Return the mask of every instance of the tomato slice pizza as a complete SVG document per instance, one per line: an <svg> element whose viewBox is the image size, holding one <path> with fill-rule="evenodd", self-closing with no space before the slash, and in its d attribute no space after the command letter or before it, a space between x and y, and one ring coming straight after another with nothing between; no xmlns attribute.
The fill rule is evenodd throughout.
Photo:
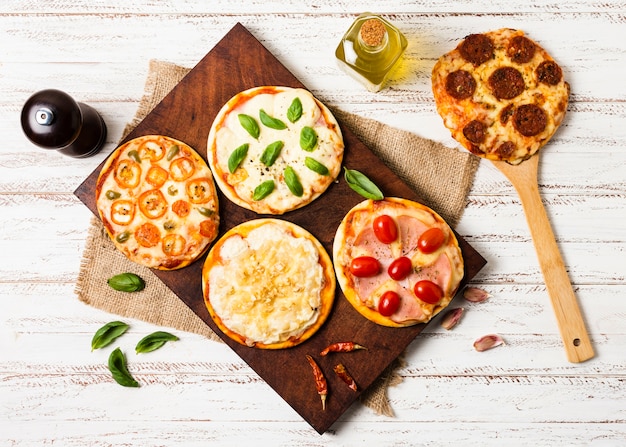
<svg viewBox="0 0 626 447"><path fill-rule="evenodd" d="M96 185L96 206L105 228L116 247L132 261L151 268L169 270L181 268L191 263L204 253L218 234L219 220L218 199L211 171L199 154L185 143L166 136L149 135L133 139L117 148L106 161L99 175Z"/></svg>
<svg viewBox="0 0 626 447"><path fill-rule="evenodd" d="M387 198L379 201L367 200L358 204L347 213L337 230L333 246L333 259L338 282L346 298L359 313L378 324L393 327L403 327L427 322L448 305L455 294L464 275L464 265L461 251L454 233L444 220L430 208L415 202L399 198Z"/></svg>
<svg viewBox="0 0 626 447"><path fill-rule="evenodd" d="M473 154L492 160L503 160L513 164L518 164L531 156L550 140L562 122L567 109L570 87L564 79L562 69L542 47L525 35L523 31L506 28L479 34L471 34L461 41L456 48L440 57L432 70L432 88L438 112L454 138Z"/></svg>
<svg viewBox="0 0 626 447"><path fill-rule="evenodd" d="M208 161L218 186L227 197L236 204L261 214L281 214L304 206L319 197L337 177L341 168L344 145L339 125L329 109L306 90L284 87L265 86L254 88L238 93L225 104L218 113L213 123L208 137L207 152Z"/></svg>
<svg viewBox="0 0 626 447"><path fill-rule="evenodd" d="M211 317L223 333L240 344L261 349L282 349L298 345L312 336L327 319L334 301L336 283L331 259L317 239L304 229L287 221L266 218L247 221L226 232L212 247L204 263L202 274L202 284L205 303Z"/></svg>

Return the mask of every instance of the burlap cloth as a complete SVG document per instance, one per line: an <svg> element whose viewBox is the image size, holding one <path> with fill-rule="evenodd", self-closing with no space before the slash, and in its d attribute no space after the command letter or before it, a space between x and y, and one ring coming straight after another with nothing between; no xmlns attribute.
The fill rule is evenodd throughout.
<svg viewBox="0 0 626 447"><path fill-rule="evenodd" d="M78 298L86 304L118 316L138 319L157 325L200 334L214 341L221 341L219 337L148 269L131 262L114 247L99 220L94 217L91 222L76 287ZM405 131L396 129L376 121L333 109L336 116L343 125L348 127L388 166L423 199L423 203L436 210L453 228L459 220L466 205L466 198L473 181L479 160L468 153L455 150ZM188 72L188 68L161 61L151 61L145 87L145 91L136 114L124 131L124 137L151 111ZM393 412L387 397L387 388L402 381L397 371L402 365L402 359L397 359L381 376L375 384L361 396L362 402L377 413L392 416ZM120 272L134 272L146 281L145 290L131 294L113 291L107 285L107 279Z"/></svg>

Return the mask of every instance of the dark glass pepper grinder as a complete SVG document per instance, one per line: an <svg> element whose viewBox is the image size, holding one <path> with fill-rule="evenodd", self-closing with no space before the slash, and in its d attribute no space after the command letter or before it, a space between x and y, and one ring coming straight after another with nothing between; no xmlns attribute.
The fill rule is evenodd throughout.
<svg viewBox="0 0 626 447"><path fill-rule="evenodd" d="M83 103L77 102L65 92L54 89L47 89L35 93L28 99L23 107L21 115L21 124L26 137L34 144L45 149L55 150L65 155L75 158L83 158L96 154L102 147L106 139L107 129L104 121L95 109Z"/></svg>

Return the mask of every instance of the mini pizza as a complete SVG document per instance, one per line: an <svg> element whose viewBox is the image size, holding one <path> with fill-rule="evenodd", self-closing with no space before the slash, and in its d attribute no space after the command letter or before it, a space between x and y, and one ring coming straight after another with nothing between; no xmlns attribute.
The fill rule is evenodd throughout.
<svg viewBox="0 0 626 447"><path fill-rule="evenodd" d="M359 313L377 324L393 327L404 327L427 322L448 305L456 293L464 274L464 263L458 242L453 232L443 219L431 209L416 202L398 198L388 198L379 201L367 200L358 204L347 213L337 230L333 247L333 257L337 280L346 298Z"/></svg>
<svg viewBox="0 0 626 447"><path fill-rule="evenodd" d="M439 58L432 71L432 87L437 109L454 138L473 154L492 160L502 160L516 165L529 158L548 142L561 124L567 109L570 87L563 77L562 69L543 48L526 36L523 31L511 29L500 29L482 34L471 34L461 41L456 48Z"/></svg>
<svg viewBox="0 0 626 447"><path fill-rule="evenodd" d="M261 214L279 215L306 205L320 196L337 177L341 169L344 146L343 139L338 123L330 111L309 92L303 89L265 86L249 89L236 95L224 105L217 115L210 130L207 147L208 161L218 186L229 199L238 205Z"/></svg>
<svg viewBox="0 0 626 447"><path fill-rule="evenodd" d="M310 338L326 321L334 301L336 282L331 260L324 248L310 233L295 224L282 220L265 218L245 222L229 230L214 244L205 261L202 273L202 284L205 303L211 317L223 333L240 344L261 349L282 349L297 345Z"/></svg>
<svg viewBox="0 0 626 447"><path fill-rule="evenodd" d="M211 171L199 154L185 143L165 136L149 135L133 139L118 147L106 161L99 175L96 185L96 206L105 228L117 248L132 261L151 268L169 270L185 267L206 252L210 244L217 237L219 224L218 199Z"/></svg>

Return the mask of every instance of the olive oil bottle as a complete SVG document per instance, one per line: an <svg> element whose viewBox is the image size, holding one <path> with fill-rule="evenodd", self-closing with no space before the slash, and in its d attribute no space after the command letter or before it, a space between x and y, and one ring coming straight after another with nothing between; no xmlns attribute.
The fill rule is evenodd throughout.
<svg viewBox="0 0 626 447"><path fill-rule="evenodd" d="M406 38L396 27L380 16L369 13L365 13L358 16L341 40L335 53L339 67L365 85L369 91L376 92L382 89L390 73L402 56L408 44Z"/></svg>

